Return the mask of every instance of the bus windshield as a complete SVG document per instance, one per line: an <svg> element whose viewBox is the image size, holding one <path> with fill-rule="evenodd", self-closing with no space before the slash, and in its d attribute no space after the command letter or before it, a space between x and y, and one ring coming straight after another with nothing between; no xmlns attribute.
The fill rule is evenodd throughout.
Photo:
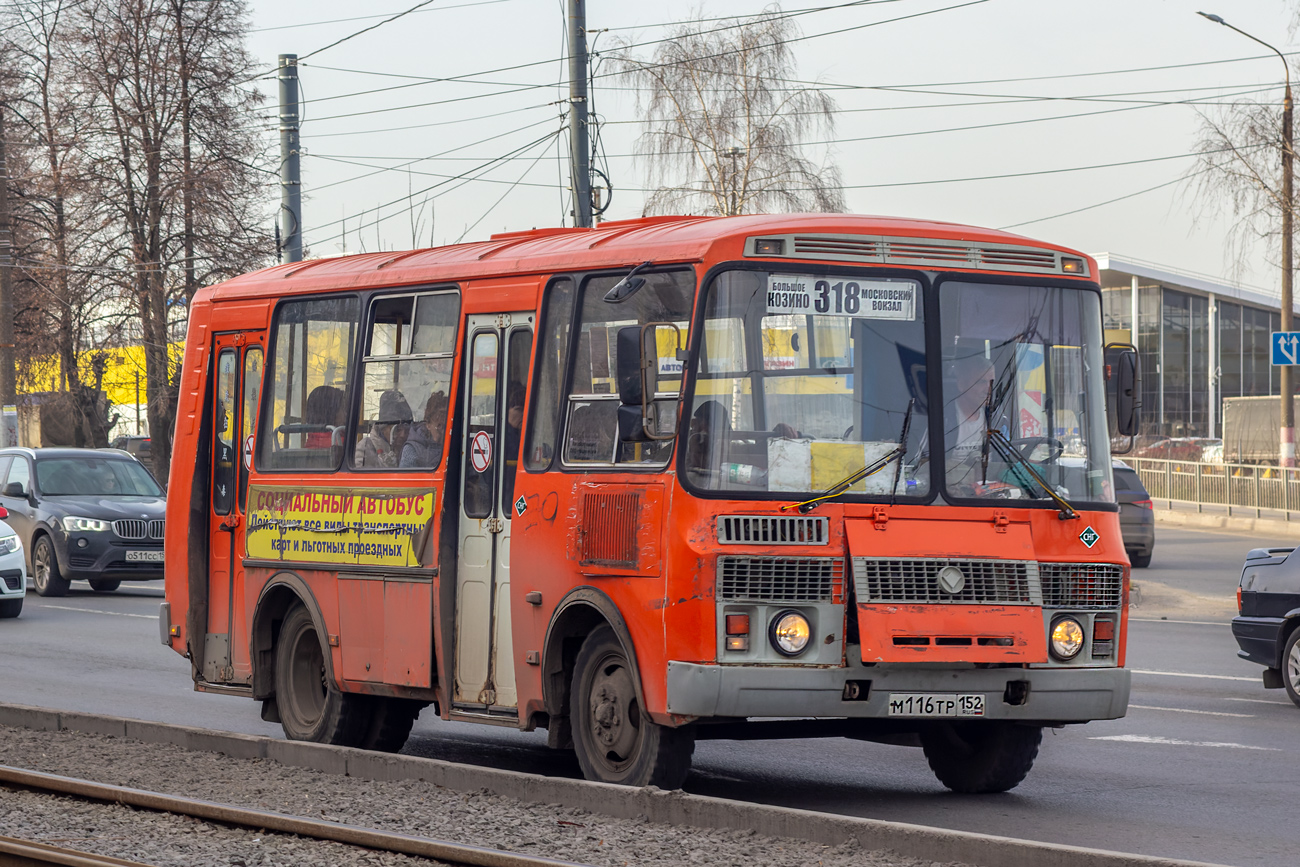
<svg viewBox="0 0 1300 867"><path fill-rule="evenodd" d="M931 384L927 375L925 307L921 283L913 279L844 273L803 273L738 270L722 273L708 289L682 460L687 483L698 489L787 498L823 492L897 450L909 406L913 409L904 455L847 489L844 497L925 498L940 481L948 500L1016 500L1113 502L1106 421L1099 302L1094 290L945 280L938 283L941 382ZM930 448L930 394L942 394L942 448Z"/></svg>
<svg viewBox="0 0 1300 867"><path fill-rule="evenodd" d="M780 272L737 270L721 273L708 288L683 458L686 481L698 489L777 494L785 498L824 490L896 450L910 405L913 410L902 467L896 460L850 487L845 495L923 497L929 494L924 304L919 282L909 279L833 273L802 273L794 269Z"/></svg>
<svg viewBox="0 0 1300 867"><path fill-rule="evenodd" d="M1114 502L1106 419L1103 346L1097 293L1084 289L945 281L939 286L941 347L943 359L945 490L954 499L1047 499L1042 483L1050 484L1055 493L1070 500Z"/></svg>

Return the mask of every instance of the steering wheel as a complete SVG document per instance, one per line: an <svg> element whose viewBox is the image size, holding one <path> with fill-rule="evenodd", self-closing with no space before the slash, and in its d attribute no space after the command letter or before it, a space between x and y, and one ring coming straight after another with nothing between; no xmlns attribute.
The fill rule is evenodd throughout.
<svg viewBox="0 0 1300 867"><path fill-rule="evenodd" d="M1064 452L1064 443L1055 437L1047 436L1036 436L1009 440L1010 444L1018 450L1022 457L1033 462L1040 463L1055 460ZM1042 445L1048 446L1049 451L1048 455L1040 460L1033 460L1032 455Z"/></svg>

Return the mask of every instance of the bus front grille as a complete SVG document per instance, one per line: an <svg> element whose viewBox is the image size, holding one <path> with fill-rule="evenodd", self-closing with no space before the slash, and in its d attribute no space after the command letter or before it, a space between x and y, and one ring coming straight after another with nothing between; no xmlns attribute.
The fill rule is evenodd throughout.
<svg viewBox="0 0 1300 867"><path fill-rule="evenodd" d="M1080 563L1046 563L1039 564L1044 607L1051 608L1095 609L1111 609L1120 607L1123 593L1123 566L1114 564Z"/></svg>
<svg viewBox="0 0 1300 867"><path fill-rule="evenodd" d="M717 535L720 544L763 545L829 545L828 519L823 517L770 516L756 515L725 515L717 517Z"/></svg>
<svg viewBox="0 0 1300 867"><path fill-rule="evenodd" d="M718 558L717 599L725 601L784 602L836 602L842 595L844 566L842 558L824 557L757 557L723 556Z"/></svg>
<svg viewBox="0 0 1300 867"><path fill-rule="evenodd" d="M1032 561L927 558L905 559L875 559L858 557L853 560L855 587L858 603L866 603L1041 604L1038 564ZM949 570L943 582L939 573L954 566L962 574L959 582L955 580L955 573Z"/></svg>

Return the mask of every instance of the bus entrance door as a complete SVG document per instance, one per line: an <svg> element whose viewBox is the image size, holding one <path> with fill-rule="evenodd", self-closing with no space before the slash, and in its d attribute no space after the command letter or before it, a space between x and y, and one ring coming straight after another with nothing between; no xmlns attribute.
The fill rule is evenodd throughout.
<svg viewBox="0 0 1300 867"><path fill-rule="evenodd" d="M531 356L533 314L525 313L469 316L462 413L464 430L459 552L457 578L455 676L453 705L462 712L517 715L517 698L512 651L510 608L510 520L522 422L523 394Z"/></svg>
<svg viewBox="0 0 1300 867"><path fill-rule="evenodd" d="M247 648L247 635L236 635L235 609L242 601L242 567L240 559L246 525L244 517L247 503L248 472L252 453L252 433L261 383L263 351L260 344L248 342L245 335L217 335L214 348L216 355L211 431L211 483L210 488L208 621L204 649L204 679L211 683L239 681L246 682L252 673L246 651L235 655L236 648Z"/></svg>

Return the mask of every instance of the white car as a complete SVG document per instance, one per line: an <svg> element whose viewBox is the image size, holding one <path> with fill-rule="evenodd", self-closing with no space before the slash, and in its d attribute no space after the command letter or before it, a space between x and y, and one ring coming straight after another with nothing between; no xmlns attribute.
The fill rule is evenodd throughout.
<svg viewBox="0 0 1300 867"><path fill-rule="evenodd" d="M0 523L0 619L17 617L21 612L26 593L27 577L23 547L17 534L5 523Z"/></svg>

